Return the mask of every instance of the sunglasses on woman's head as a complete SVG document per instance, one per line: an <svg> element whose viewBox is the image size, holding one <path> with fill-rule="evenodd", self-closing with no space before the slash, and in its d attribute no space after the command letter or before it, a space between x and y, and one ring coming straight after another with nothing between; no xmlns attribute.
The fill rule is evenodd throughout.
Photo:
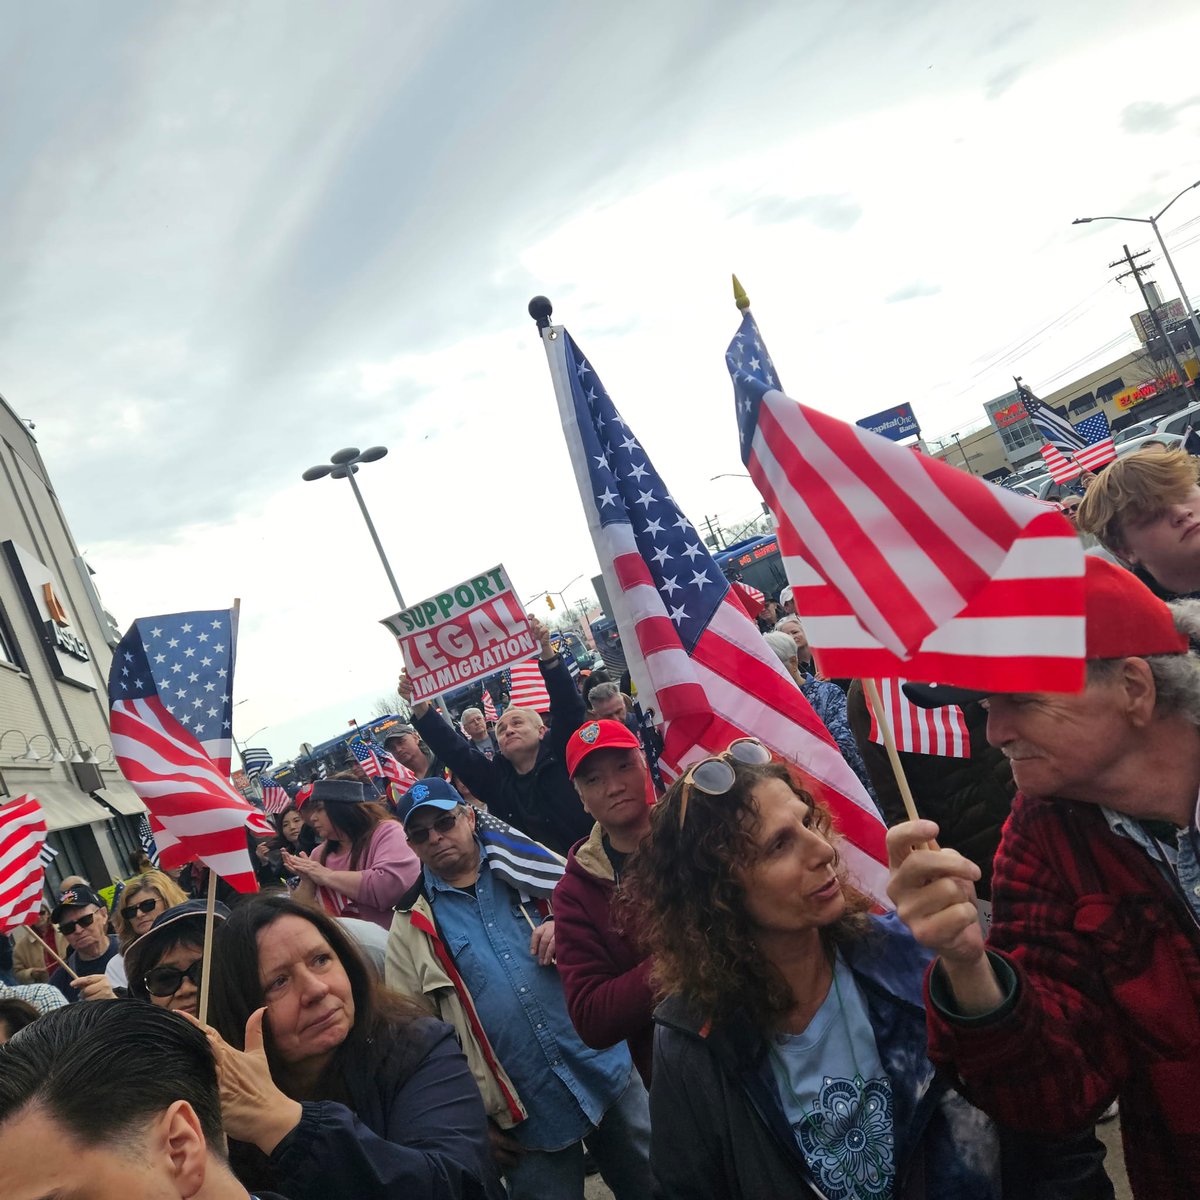
<svg viewBox="0 0 1200 1200"><path fill-rule="evenodd" d="M146 914L152 912L159 902L157 899L148 899L125 907L121 909L122 916L128 921L132 921L139 913Z"/></svg>
<svg viewBox="0 0 1200 1200"><path fill-rule="evenodd" d="M177 993L185 978L191 982L196 989L200 987L202 971L202 959L198 959L190 966L184 970L166 965L154 967L144 976L143 982L151 995L160 998L170 997Z"/></svg>
<svg viewBox="0 0 1200 1200"><path fill-rule="evenodd" d="M719 796L729 793L736 780L735 762L745 765L765 765L773 759L770 750L757 739L743 738L733 742L724 753L700 761L689 768L683 778L679 820L679 826L682 831L686 817L689 799L693 789L711 796Z"/></svg>
<svg viewBox="0 0 1200 1200"><path fill-rule="evenodd" d="M75 932L76 928L81 928L85 929L90 927L98 914L93 912L76 919L63 922L59 924L59 930L64 936L68 936Z"/></svg>
<svg viewBox="0 0 1200 1200"><path fill-rule="evenodd" d="M446 835L452 830L457 820L457 809L455 812L439 818L426 827L409 830L407 836L409 843L413 845L421 845L428 841L431 831L435 830L441 835Z"/></svg>

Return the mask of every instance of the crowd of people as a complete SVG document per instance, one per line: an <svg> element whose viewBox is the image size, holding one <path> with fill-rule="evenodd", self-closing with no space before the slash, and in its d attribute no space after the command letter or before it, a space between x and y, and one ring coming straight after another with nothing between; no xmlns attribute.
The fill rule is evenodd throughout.
<svg viewBox="0 0 1200 1200"><path fill-rule="evenodd" d="M549 712L507 707L493 726L474 708L455 721L423 702L387 745L418 781L380 797L357 768L304 786L255 850L261 894L222 893L206 948L205 872L145 870L117 889L111 908L87 879L69 878L15 937L0 1003L0 1191L19 1200L50 1196L240 1198L579 1198L592 1163L618 1200L803 1196L833 1200L1102 1200L1115 1194L1095 1125L1119 1112L1128 1180L1138 1200L1183 1200L1200 1195L1200 1120L1188 1099L1200 1061L1200 493L1195 458L1162 448L1130 454L1103 470L1068 514L1086 539L1086 686L1079 694L986 694L908 684L913 704L960 706L969 742L960 758L901 752L922 819L908 821L859 681L823 680L788 588L757 614L767 642L877 804L888 829L890 911L860 889L840 858L837 826L796 767L748 734L659 788L630 698L614 680L581 689L535 620Z"/></svg>

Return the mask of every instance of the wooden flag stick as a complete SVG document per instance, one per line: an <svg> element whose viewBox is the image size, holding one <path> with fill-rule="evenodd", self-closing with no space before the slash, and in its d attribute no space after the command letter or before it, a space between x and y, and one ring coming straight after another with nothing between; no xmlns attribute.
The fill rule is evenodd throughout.
<svg viewBox="0 0 1200 1200"><path fill-rule="evenodd" d="M864 678L862 683L879 729L882 733L888 757L901 794L907 816L910 821L918 820L919 816L895 743L892 731L874 679Z"/></svg>
<svg viewBox="0 0 1200 1200"><path fill-rule="evenodd" d="M200 988L198 1018L201 1025L205 1025L207 1021L211 976L211 960L214 935L217 873L209 866L207 899Z"/></svg>
<svg viewBox="0 0 1200 1200"><path fill-rule="evenodd" d="M79 979L78 975L58 953L55 947L43 942L43 947L67 972L70 977L74 979Z"/></svg>

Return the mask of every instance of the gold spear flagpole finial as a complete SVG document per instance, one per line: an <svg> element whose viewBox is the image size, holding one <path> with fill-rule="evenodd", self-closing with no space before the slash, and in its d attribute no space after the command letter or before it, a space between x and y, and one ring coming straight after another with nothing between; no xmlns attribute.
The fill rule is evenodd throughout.
<svg viewBox="0 0 1200 1200"><path fill-rule="evenodd" d="M733 290L736 306L740 311L746 311L750 306L750 300L735 273L732 277Z"/></svg>

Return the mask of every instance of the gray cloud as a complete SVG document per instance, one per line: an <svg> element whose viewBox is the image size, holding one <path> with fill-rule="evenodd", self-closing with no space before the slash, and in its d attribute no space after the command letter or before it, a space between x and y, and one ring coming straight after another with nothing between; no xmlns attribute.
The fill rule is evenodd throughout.
<svg viewBox="0 0 1200 1200"><path fill-rule="evenodd" d="M929 283L922 280L916 280L898 288L885 296L884 301L889 304L900 303L939 294L942 290L941 284Z"/></svg>
<svg viewBox="0 0 1200 1200"><path fill-rule="evenodd" d="M759 224L782 224L799 218L807 220L817 227L839 233L848 232L862 217L862 207L852 198L843 194L818 194L802 197L764 196L742 205L734 212L748 215Z"/></svg>
<svg viewBox="0 0 1200 1200"><path fill-rule="evenodd" d="M993 74L984 84L984 96L987 101L994 101L1007 92L1024 72L1028 64L1022 63L1014 63Z"/></svg>
<svg viewBox="0 0 1200 1200"><path fill-rule="evenodd" d="M1137 101L1125 107L1120 117L1122 130L1129 134L1159 134L1168 132L1176 127L1180 115L1189 108L1200 104L1200 95L1196 95L1173 105L1169 105L1158 101Z"/></svg>

